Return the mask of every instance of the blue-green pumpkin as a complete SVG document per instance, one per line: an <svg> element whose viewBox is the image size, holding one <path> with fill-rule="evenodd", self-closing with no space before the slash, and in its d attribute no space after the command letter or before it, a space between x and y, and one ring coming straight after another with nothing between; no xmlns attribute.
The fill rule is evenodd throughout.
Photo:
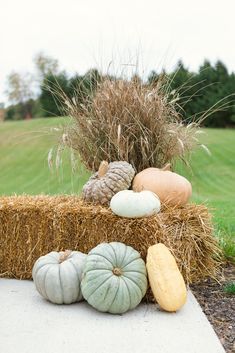
<svg viewBox="0 0 235 353"><path fill-rule="evenodd" d="M113 242L109 243L102 243L90 251L87 257L82 279L81 286L83 296L89 304L99 311L104 312L109 312L115 314L121 314L136 307L140 303L146 292L147 288L147 275L145 263L138 252L131 247L119 242Z"/></svg>

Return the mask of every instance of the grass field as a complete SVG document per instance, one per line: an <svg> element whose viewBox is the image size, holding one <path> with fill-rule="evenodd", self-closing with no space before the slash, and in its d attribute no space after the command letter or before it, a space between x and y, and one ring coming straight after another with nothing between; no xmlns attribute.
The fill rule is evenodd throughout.
<svg viewBox="0 0 235 353"><path fill-rule="evenodd" d="M58 139L58 132L54 129L66 124L67 119L57 118L49 119L36 119L32 121L7 122L0 124L0 195L23 194L21 193L33 194L46 193L44 194L79 193L89 174L81 166L77 172L72 173L69 153L64 153L63 163L59 171L50 171L48 167L47 156L50 149L56 146ZM214 218L217 228L217 233L220 237L227 252L232 254L234 250L230 241L235 235L235 130L215 129L206 129L201 138L202 143L206 144L211 152L211 157L202 149L198 149L192 156L192 170L186 170L182 165L177 166L178 171L189 178L193 186L193 198L195 202L205 203L213 209Z"/></svg>
<svg viewBox="0 0 235 353"><path fill-rule="evenodd" d="M82 186L89 175L84 169L80 170L75 174L72 173L69 153L64 152L63 164L59 170L49 170L47 159L48 153L51 148L56 148L59 134L54 128L61 128L65 121L63 118L54 118L52 119L37 119L30 121L9 122L0 124L0 180L0 195L10 195L15 193L20 194L24 193L31 194L37 194L41 193L50 194L77 193L81 190Z"/></svg>

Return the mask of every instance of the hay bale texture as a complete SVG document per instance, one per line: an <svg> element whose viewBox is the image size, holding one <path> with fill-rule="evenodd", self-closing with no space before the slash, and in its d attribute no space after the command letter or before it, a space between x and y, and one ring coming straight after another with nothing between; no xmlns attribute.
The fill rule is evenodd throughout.
<svg viewBox="0 0 235 353"><path fill-rule="evenodd" d="M2 277L25 279L30 279L33 265L37 258L53 250L57 251L68 249L78 250L86 253L101 242L119 241L131 246L140 252L145 260L148 247L158 242L162 242L170 248L174 255L187 284L201 280L207 276L216 277L220 262L220 251L216 241L212 234L212 228L211 217L206 206L192 204L179 208L166 208L159 214L149 218L135 219L120 218L112 213L110 209L102 206L85 204L78 196L14 196L10 197L0 197L0 273Z"/></svg>

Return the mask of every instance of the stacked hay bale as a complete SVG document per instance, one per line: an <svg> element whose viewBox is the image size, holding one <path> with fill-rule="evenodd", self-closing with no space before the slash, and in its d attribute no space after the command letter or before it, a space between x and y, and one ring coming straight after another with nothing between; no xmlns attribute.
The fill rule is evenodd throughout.
<svg viewBox="0 0 235 353"><path fill-rule="evenodd" d="M170 248L187 283L198 281L208 276L215 277L218 271L220 262L220 251L212 232L211 217L206 207L202 205L188 205L178 208L164 208L161 213L147 218L129 219L116 216L107 207L85 203L81 198L74 196L61 196L55 197L41 195L43 196L16 196L0 198L0 276L24 279L30 279L32 275L32 267L37 258L53 250L57 251L69 248L87 253L100 243L105 242L119 241L131 246L139 252L145 261L148 247L160 241Z"/></svg>

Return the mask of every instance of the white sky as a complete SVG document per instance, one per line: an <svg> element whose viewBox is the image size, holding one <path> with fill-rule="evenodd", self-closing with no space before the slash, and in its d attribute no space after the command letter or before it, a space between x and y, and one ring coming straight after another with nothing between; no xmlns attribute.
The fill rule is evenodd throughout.
<svg viewBox="0 0 235 353"><path fill-rule="evenodd" d="M151 69L170 68L181 58L189 69L197 69L206 57L213 62L219 58L226 64L230 71L235 71L235 0L176 0L115 0L0 0L0 101L5 100L4 93L6 76L12 71L33 71L32 58L37 52L42 51L49 55L58 59L62 67L71 73L77 72L82 73L92 67L100 67L105 71L113 59L115 63L115 71L121 71L122 64L131 63L136 64L136 58L139 58L140 74L144 68L146 75Z"/></svg>

